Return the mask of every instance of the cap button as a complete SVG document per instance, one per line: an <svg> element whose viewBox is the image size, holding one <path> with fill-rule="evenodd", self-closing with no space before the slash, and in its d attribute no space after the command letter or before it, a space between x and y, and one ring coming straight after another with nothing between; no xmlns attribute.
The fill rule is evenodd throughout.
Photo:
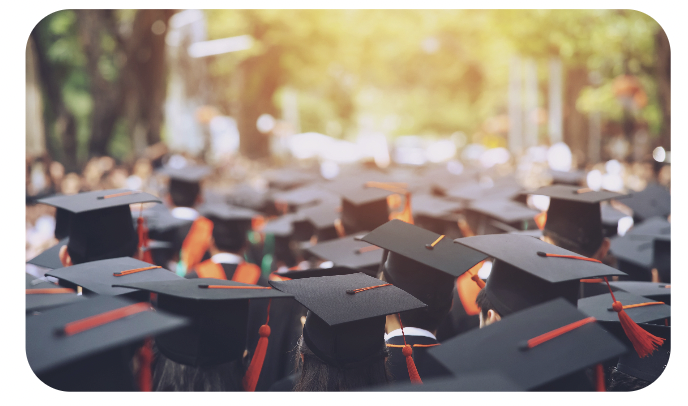
<svg viewBox="0 0 688 406"><path fill-rule="evenodd" d="M429 250L433 250L435 248L431 245L433 244L425 244L425 248Z"/></svg>
<svg viewBox="0 0 688 406"><path fill-rule="evenodd" d="M547 257L547 254L541 251L538 251L537 254L538 256L543 257Z"/></svg>

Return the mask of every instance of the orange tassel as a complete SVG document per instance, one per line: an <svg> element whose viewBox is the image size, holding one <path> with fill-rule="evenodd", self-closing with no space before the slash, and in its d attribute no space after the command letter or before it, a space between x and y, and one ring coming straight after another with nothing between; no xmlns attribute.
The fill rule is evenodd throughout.
<svg viewBox="0 0 688 406"><path fill-rule="evenodd" d="M613 300L612 309L616 311L623 329L626 335L629 339L640 358L644 357L651 354L664 343L665 339L653 335L643 329L628 316L628 314L624 311L622 303L617 301L616 300L606 277L604 279L608 286Z"/></svg>
<svg viewBox="0 0 688 406"><path fill-rule="evenodd" d="M539 214L537 214L534 218L536 224L539 230L543 230L546 224L547 218L547 213L548 212L544 211Z"/></svg>
<svg viewBox="0 0 688 406"><path fill-rule="evenodd" d="M152 347L152 340L147 337L143 345L139 350L138 356L139 360L138 382L140 391L152 391L151 365L153 356Z"/></svg>
<svg viewBox="0 0 688 406"><path fill-rule="evenodd" d="M596 367L596 391L601 392L605 392L606 390L604 371L602 364L597 364Z"/></svg>
<svg viewBox="0 0 688 406"><path fill-rule="evenodd" d="M484 288L486 284L485 283L478 275L477 273L470 278L479 286L481 290L482 289Z"/></svg>
<svg viewBox="0 0 688 406"><path fill-rule="evenodd" d="M469 270L457 278L456 286L458 294L464 309L468 315L477 315L480 311L480 309L475 302L478 294L484 286L484 282L477 276L477 282L474 278L473 273L477 273L485 261L481 261Z"/></svg>
<svg viewBox="0 0 688 406"><path fill-rule="evenodd" d="M269 315L271 300L269 301L267 312L268 314L266 324L262 325L259 330L259 339L252 359L243 380L243 386L245 391L250 392L254 392L260 375L264 361L267 349L269 335L270 337L271 330L268 324L269 320Z"/></svg>
<svg viewBox="0 0 688 406"><path fill-rule="evenodd" d="M411 382L415 384L422 384L422 381L420 377L414 362L413 357L413 351L411 345L406 344L405 336L401 319L400 314L397 314L400 325L401 326L402 336L404 340L404 346L402 352L406 359L407 368Z"/></svg>
<svg viewBox="0 0 688 406"><path fill-rule="evenodd" d="M137 221L138 249L136 259L153 264L152 255L148 249L149 245L148 230L145 224L145 220L142 215L143 211L143 203L142 203Z"/></svg>

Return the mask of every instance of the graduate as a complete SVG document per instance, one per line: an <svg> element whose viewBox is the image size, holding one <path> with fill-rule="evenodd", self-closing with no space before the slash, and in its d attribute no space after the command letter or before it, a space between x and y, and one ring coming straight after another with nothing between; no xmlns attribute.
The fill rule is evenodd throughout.
<svg viewBox="0 0 688 406"><path fill-rule="evenodd" d="M249 324L249 300L270 300L273 306L280 306L280 302L271 299L288 298L292 295L269 288L226 280L207 278L188 279L181 278L167 281L122 283L114 287L157 293L156 309L191 319L190 326L156 337L154 351L155 355L153 371L153 391L254 391L261 374L270 335L270 319L264 314L263 324L260 328L260 339L254 351L247 346L247 331Z"/></svg>
<svg viewBox="0 0 688 406"><path fill-rule="evenodd" d="M425 304L397 287L361 273L345 275L314 277L288 281L269 281L274 288L294 295L296 300L309 309L297 350L298 372L291 384L278 389L300 391L348 391L392 382L385 363L389 353L384 341L385 315L423 308Z"/></svg>
<svg viewBox="0 0 688 406"><path fill-rule="evenodd" d="M390 352L389 365L395 381L409 381L411 375L407 363L407 357L411 356L421 379L439 377L448 372L426 355L427 349L440 344L436 337L437 329L451 309L456 278L486 258L487 256L470 248L454 243L449 239L427 230L399 220L392 220L364 236L362 240L381 247L385 250L380 266L379 278L407 292L428 305L424 308L406 312L401 318L397 314L387 315L385 340ZM407 345L411 346L412 354L408 354Z"/></svg>
<svg viewBox="0 0 688 406"><path fill-rule="evenodd" d="M113 189L101 191L87 192L74 195L56 196L39 199L39 203L47 204L72 213L68 229L69 242L60 248L58 255L62 266L69 266L97 260L137 255L140 243L138 235L133 223L131 211L129 205L139 203L162 203L157 197L147 193L124 189Z"/></svg>

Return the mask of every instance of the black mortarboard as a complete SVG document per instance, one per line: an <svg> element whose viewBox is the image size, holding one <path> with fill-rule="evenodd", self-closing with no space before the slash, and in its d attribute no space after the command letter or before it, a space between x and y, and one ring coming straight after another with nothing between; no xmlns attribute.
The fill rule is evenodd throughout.
<svg viewBox="0 0 688 406"><path fill-rule="evenodd" d="M378 188L372 187L367 187L360 188L355 187L340 191L342 198L342 202L341 221L347 234L356 233L356 232L372 230L383 224L389 220L389 209L387 198L392 192Z"/></svg>
<svg viewBox="0 0 688 406"><path fill-rule="evenodd" d="M447 197L461 201L468 202L476 200L481 200L496 199L507 200L512 199L522 194L523 188L516 184L508 184L508 183L497 185L490 187L486 187L478 183L467 183L465 184L461 184L447 190L446 193Z"/></svg>
<svg viewBox="0 0 688 406"><path fill-rule="evenodd" d="M68 250L74 264L103 259L133 255L137 250L138 238L132 220L130 204L150 202L162 202L156 197L147 193L124 189L112 189L108 190L82 193L74 195L56 196L39 200L39 202L69 211L73 214L70 224Z"/></svg>
<svg viewBox="0 0 688 406"><path fill-rule="evenodd" d="M461 203L456 201L452 201L427 194L414 194L412 198L413 212L414 216L419 215L435 218L441 217L450 213L456 213L462 210L465 206Z"/></svg>
<svg viewBox="0 0 688 406"><path fill-rule="evenodd" d="M368 391L415 392L508 392L525 391L525 389L504 376L500 373L494 372L486 372L468 375L429 379L424 379L422 386L415 383L397 383L396 381L391 384L377 386L367 389Z"/></svg>
<svg viewBox="0 0 688 406"><path fill-rule="evenodd" d="M187 323L185 319L162 312L150 311L150 305L146 303L137 303L121 298L102 296L97 296L53 309L48 310L38 315L26 319L26 353L29 364L36 375L45 383L54 388L62 390L94 391L135 390L127 359L123 359L121 353L116 350L145 338L182 327ZM111 317L102 324L92 318L106 315Z"/></svg>
<svg viewBox="0 0 688 406"><path fill-rule="evenodd" d="M247 233L251 228L253 219L260 214L248 208L233 207L223 203L221 204L205 204L199 208L199 213L213 222L212 236L217 247L223 251L237 252L243 248L246 243L247 237Z"/></svg>
<svg viewBox="0 0 688 406"><path fill-rule="evenodd" d="M169 176L168 192L172 201L175 206L186 207L193 207L196 203L197 198L200 193L200 182L213 171L210 167L202 165L191 165L178 168L168 166L164 167L157 172Z"/></svg>
<svg viewBox="0 0 688 406"><path fill-rule="evenodd" d="M654 335L665 339L663 345L654 353L641 359L635 352L630 352L620 357L616 368L620 372L646 381L653 382L663 373L669 360L671 348L670 335L670 327L648 324L643 324L642 328Z"/></svg>
<svg viewBox="0 0 688 406"><path fill-rule="evenodd" d="M338 236L335 223L340 214L338 210L341 201L337 200L336 202L324 202L317 205L302 209L298 212L312 227L318 241L326 241L338 238Z"/></svg>
<svg viewBox="0 0 688 406"><path fill-rule="evenodd" d="M181 277L166 269L128 257L120 257L111 259L95 261L52 270L45 274L59 279L60 285L68 287L81 286L84 290L98 294L114 296L135 293L133 289L113 287L113 285L134 282L175 280Z"/></svg>
<svg viewBox="0 0 688 406"><path fill-rule="evenodd" d="M158 293L157 309L189 318L193 322L190 326L170 333L161 335L156 338L156 345L165 356L175 362L193 366L209 366L223 364L242 357L246 346L249 300L258 299L287 298L292 296L273 289L231 281L210 278L190 279L181 278L176 280L128 283L123 281L120 287Z"/></svg>
<svg viewBox="0 0 688 406"><path fill-rule="evenodd" d="M581 250L588 255L594 254L599 248L604 238L601 215L600 202L626 196L618 193L605 191L594 191L590 189L561 185L555 185L538 189L531 194L550 196L550 203L547 213L547 219L544 230L545 235L550 235L556 238L558 243L572 250Z"/></svg>
<svg viewBox="0 0 688 406"><path fill-rule="evenodd" d="M269 281L274 288L287 293L293 294L295 299L309 310L303 330L304 342L322 361L341 368L345 368L368 363L375 359L382 359L386 354L384 338L385 315L421 308L426 305L397 287L361 273L347 275L319 277L288 281Z"/></svg>
<svg viewBox="0 0 688 406"><path fill-rule="evenodd" d="M292 210L302 207L310 206L322 201L333 200L338 201L339 197L335 194L317 185L310 185L286 191L276 192L272 194L272 198L277 202L283 202L289 205Z"/></svg>
<svg viewBox="0 0 688 406"><path fill-rule="evenodd" d="M212 172L212 168L204 165L191 165L178 168L170 166L166 166L158 170L157 172L164 175L169 176L170 180L174 180L189 183L198 183Z"/></svg>
<svg viewBox="0 0 688 406"><path fill-rule="evenodd" d="M59 252L62 247L68 244L70 238L65 238L52 247L44 251L28 261L26 263L46 268L51 269L61 268L63 266L60 260L59 256Z"/></svg>
<svg viewBox="0 0 688 406"><path fill-rule="evenodd" d="M282 190L286 190L311 183L322 180L322 177L315 172L299 168L280 168L278 169L269 170L264 173L265 178L268 180L269 187Z"/></svg>
<svg viewBox="0 0 688 406"><path fill-rule="evenodd" d="M480 329L475 329L446 341L442 345L429 349L429 354L448 368L457 376L473 375L486 372L497 372L526 390L540 389L553 382L571 375L588 367L619 356L627 351L625 346L596 323L563 299L559 298L532 307L526 310L515 313L509 317ZM539 343L534 339L565 326L576 327L568 331ZM573 381L563 379L564 390L571 390Z"/></svg>
<svg viewBox="0 0 688 406"><path fill-rule="evenodd" d="M601 203L601 219L605 238L606 237L611 237L617 235L617 233L619 222L622 218L628 217L626 214L614 208L609 204Z"/></svg>
<svg viewBox="0 0 688 406"><path fill-rule="evenodd" d="M609 283L612 287L635 295L640 296L670 304L671 287L670 284L664 283L659 283L640 281L613 281Z"/></svg>
<svg viewBox="0 0 688 406"><path fill-rule="evenodd" d="M628 236L633 239L640 239L643 237L648 237L654 239L667 240L671 240L671 223L664 218L658 217L654 217L645 220L631 228L627 233Z"/></svg>
<svg viewBox="0 0 688 406"><path fill-rule="evenodd" d="M73 215L72 213L64 209L60 208L56 208L55 219L55 229L54 234L56 239L61 240L69 236L69 232L71 219Z"/></svg>
<svg viewBox="0 0 688 406"><path fill-rule="evenodd" d="M621 202L633 210L634 221L639 222L649 218L657 216L667 218L671 213L671 196L669 190L658 184L654 183L650 183L642 192L633 192L630 197L626 198Z"/></svg>
<svg viewBox="0 0 688 406"><path fill-rule="evenodd" d="M255 210L268 214L278 214L271 199L266 192L262 192L255 189L246 183L242 183L235 186L232 190L226 197L226 202L232 205L249 208Z"/></svg>
<svg viewBox="0 0 688 406"><path fill-rule="evenodd" d="M365 270L340 266L335 266L328 268L317 268L302 270L296 270L278 273L278 276L292 279L301 279L315 277L330 276L345 275L363 272L365 273ZM375 276L368 273L371 276Z"/></svg>
<svg viewBox="0 0 688 406"><path fill-rule="evenodd" d="M348 236L337 239L319 243L306 249L308 252L324 260L332 261L335 266L339 266L353 268L361 268L361 271L375 276L381 260L383 256L383 251L377 247L366 242L357 239L362 235Z"/></svg>
<svg viewBox="0 0 688 406"><path fill-rule="evenodd" d="M297 220L298 216L294 213L290 213L268 221L265 225L262 230L266 234L272 234L276 236L283 237L290 237L294 231L293 223Z"/></svg>
<svg viewBox="0 0 688 406"><path fill-rule="evenodd" d="M530 229L528 230L510 231L509 234L530 236L534 238L539 239L543 236L543 234L542 230L536 229Z"/></svg>
<svg viewBox="0 0 688 406"><path fill-rule="evenodd" d="M616 311L612 309L613 298L607 293L578 300L578 307L582 312L595 317L598 321L608 323L619 323L619 318ZM625 308L624 310L633 321L637 323L646 323L669 318L671 307L665 304L652 304L637 307ZM614 291L614 297L626 307L633 305L656 302L655 300L623 291Z"/></svg>
<svg viewBox="0 0 688 406"><path fill-rule="evenodd" d="M617 275L625 275L624 273L594 260L579 256L575 253L528 236L508 234L497 234L468 237L453 240L457 243L474 249L495 258L490 275L485 286L487 297L501 317L513 313L558 297L563 297L573 304L577 302L579 291L579 280L598 276ZM556 257L557 256L572 256L576 258Z"/></svg>
<svg viewBox="0 0 688 406"><path fill-rule="evenodd" d="M616 236L610 239L610 254L614 256L617 260L617 267L623 272L627 274L631 280L646 281L651 281L651 270L653 267L653 242L649 237L635 238L631 238L629 234L622 236Z"/></svg>
<svg viewBox="0 0 688 406"><path fill-rule="evenodd" d="M42 311L50 308L62 306L85 298L77 294L74 290L67 288L63 288L45 280L34 277L26 273L26 314L38 311Z"/></svg>
<svg viewBox="0 0 688 406"><path fill-rule="evenodd" d="M660 280L667 283L671 282L671 240L655 239L653 243L653 262L658 272Z"/></svg>
<svg viewBox="0 0 688 406"><path fill-rule="evenodd" d="M539 212L515 201L499 199L492 199L488 200L477 200L470 203L468 209L481 214L490 219L494 219L518 230L533 227L535 226L534 218Z"/></svg>

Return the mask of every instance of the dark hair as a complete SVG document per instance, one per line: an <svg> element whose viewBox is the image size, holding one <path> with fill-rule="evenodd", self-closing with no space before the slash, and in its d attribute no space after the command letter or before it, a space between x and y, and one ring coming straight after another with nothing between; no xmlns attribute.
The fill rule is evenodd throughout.
<svg viewBox="0 0 688 406"><path fill-rule="evenodd" d="M171 179L168 188L170 197L174 205L178 207L193 207L195 204L200 191L200 184L197 182L186 182L175 179Z"/></svg>
<svg viewBox="0 0 688 406"><path fill-rule="evenodd" d="M487 314L489 310L493 310L498 314L493 305L487 296L486 290L484 287L477 295L475 303L479 307L484 320L486 320L488 316Z"/></svg>
<svg viewBox="0 0 688 406"><path fill-rule="evenodd" d="M212 236L216 246L220 251L238 253L245 248L248 238L247 234L251 227L251 221L225 221L219 220L213 217L209 217L213 222L214 226L212 232Z"/></svg>
<svg viewBox="0 0 688 406"><path fill-rule="evenodd" d="M551 239L554 243L554 245L587 257L591 257L600 249L600 245L595 246L597 247L592 246L592 241L586 238L583 244L577 244L573 242L546 229L543 231L543 235Z"/></svg>
<svg viewBox="0 0 688 406"><path fill-rule="evenodd" d="M632 376L613 368L610 376L610 380L608 388L609 391L633 391L637 390L642 389L651 384L651 382Z"/></svg>
<svg viewBox="0 0 688 406"><path fill-rule="evenodd" d="M152 371L152 386L154 391L243 391L242 382L245 367L243 358L215 366L207 367L196 367L175 362L166 357L154 347L154 361Z"/></svg>
<svg viewBox="0 0 688 406"><path fill-rule="evenodd" d="M298 376L294 391L346 391L359 389L365 387L381 385L392 382L392 378L386 363L387 357L377 359L368 364L350 369L342 369L326 363L314 354L305 343L302 336L299 340L298 347L297 366Z"/></svg>

